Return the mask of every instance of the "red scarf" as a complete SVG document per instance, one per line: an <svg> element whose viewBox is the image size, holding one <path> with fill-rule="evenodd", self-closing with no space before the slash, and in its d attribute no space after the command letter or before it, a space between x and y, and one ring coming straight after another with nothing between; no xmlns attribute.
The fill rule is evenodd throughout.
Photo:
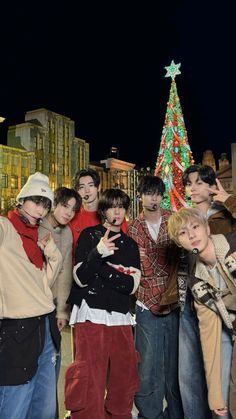
<svg viewBox="0 0 236 419"><path fill-rule="evenodd" d="M29 259L37 268L42 269L44 264L44 259L43 254L37 243L38 239L38 225L32 225L26 222L20 213L16 208L15 210L8 213L8 218L13 225L17 232L20 236L23 244L23 247Z"/></svg>

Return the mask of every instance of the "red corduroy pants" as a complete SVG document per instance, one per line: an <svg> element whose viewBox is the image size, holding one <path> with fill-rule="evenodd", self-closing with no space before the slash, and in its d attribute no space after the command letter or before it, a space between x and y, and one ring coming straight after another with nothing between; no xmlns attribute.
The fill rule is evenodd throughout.
<svg viewBox="0 0 236 419"><path fill-rule="evenodd" d="M131 414L134 396L139 387L138 368L137 370L138 359L138 355L134 347L133 335L131 326L108 326L95 324L88 321L84 323L77 323L75 326L75 336L76 358L71 367L70 376L72 386L67 385L68 401L66 395L66 401L67 407L72 411L71 418L76 419L132 419ZM70 405L69 398L73 404Z"/></svg>

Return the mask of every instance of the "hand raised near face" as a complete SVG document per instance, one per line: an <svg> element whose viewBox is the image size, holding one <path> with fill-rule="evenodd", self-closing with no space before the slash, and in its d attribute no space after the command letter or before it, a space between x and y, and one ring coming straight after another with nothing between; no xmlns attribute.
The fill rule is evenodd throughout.
<svg viewBox="0 0 236 419"><path fill-rule="evenodd" d="M213 196L213 201L215 202L219 202L223 203L227 200L226 199L231 195L226 192L221 183L217 178L216 180L217 188L213 187L215 188L212 187L208 189L209 191Z"/></svg>
<svg viewBox="0 0 236 419"><path fill-rule="evenodd" d="M98 253L99 252L102 256L103 258L111 255L115 253L113 252L119 249L115 244L115 240L121 236L121 234L119 233L109 238L109 234L111 230L110 226L106 231L104 235L99 242L97 246Z"/></svg>
<svg viewBox="0 0 236 419"><path fill-rule="evenodd" d="M111 230L110 226L106 231L104 235L101 240L102 240L104 245L106 246L107 250L112 251L120 249L115 245L115 240L121 236L121 234L119 233L109 238L109 234Z"/></svg>

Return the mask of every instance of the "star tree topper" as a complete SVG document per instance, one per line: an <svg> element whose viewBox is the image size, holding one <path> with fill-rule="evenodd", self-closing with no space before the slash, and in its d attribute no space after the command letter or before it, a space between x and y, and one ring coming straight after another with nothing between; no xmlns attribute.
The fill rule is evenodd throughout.
<svg viewBox="0 0 236 419"><path fill-rule="evenodd" d="M171 77L173 81L175 78L175 76L181 74L180 70L179 69L181 65L181 63L177 64L176 65L172 59L170 66L165 67L165 68L167 72L165 76L166 77Z"/></svg>

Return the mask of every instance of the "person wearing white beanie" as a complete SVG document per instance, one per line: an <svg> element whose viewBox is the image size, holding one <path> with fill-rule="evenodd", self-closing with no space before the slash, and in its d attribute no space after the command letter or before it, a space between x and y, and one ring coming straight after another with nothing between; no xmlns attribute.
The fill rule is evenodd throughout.
<svg viewBox="0 0 236 419"><path fill-rule="evenodd" d="M27 181L20 191L16 198L17 207L22 216L25 216L26 220L31 224L38 224L47 214L50 210L53 205L54 198L54 194L49 184L49 178L45 175L39 172L35 172L37 173L30 175Z"/></svg>
<svg viewBox="0 0 236 419"><path fill-rule="evenodd" d="M23 198L34 196L39 196L47 198L51 201L51 207L53 204L54 196L53 192L50 187L49 182L49 178L45 175L39 172L35 172L37 173L30 175L27 181L20 191L16 198L17 203L21 202Z"/></svg>
<svg viewBox="0 0 236 419"><path fill-rule="evenodd" d="M43 236L40 240L38 235L39 221L43 219L51 208L53 203L53 192L50 187L48 176L38 172L30 176L16 198L17 208L9 213L7 217L0 217L0 294L1 298L0 313L0 418L25 419L56 419L56 355L60 349L60 336L55 317L55 307L51 289L61 268L62 257L50 233Z"/></svg>

